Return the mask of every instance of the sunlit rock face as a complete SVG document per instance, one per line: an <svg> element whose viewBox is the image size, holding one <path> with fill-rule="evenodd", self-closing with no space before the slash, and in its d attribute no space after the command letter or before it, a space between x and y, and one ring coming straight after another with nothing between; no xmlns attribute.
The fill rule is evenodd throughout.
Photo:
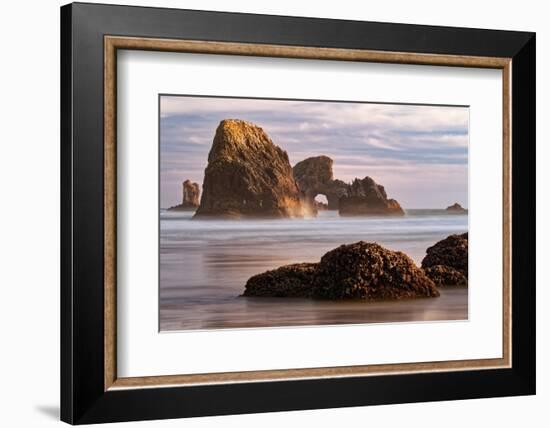
<svg viewBox="0 0 550 428"><path fill-rule="evenodd" d="M302 217L305 211L300 192L293 176L287 153L272 142L263 129L251 123L240 120L225 119L218 126L208 158L208 164L205 170L203 186L203 194L195 217L225 217L229 218L252 217L282 218L287 217Z"/></svg>
<svg viewBox="0 0 550 428"><path fill-rule="evenodd" d="M247 281L243 295L245 296L266 297L310 297L312 280L318 263L298 263L296 264L287 265L253 276Z"/></svg>
<svg viewBox="0 0 550 428"><path fill-rule="evenodd" d="M421 297L438 297L439 293L434 284L425 274L407 255L401 252L388 250L376 243L360 241L353 244L343 245L327 253L321 258L312 286L312 296L319 298L334 299L391 300Z"/></svg>
<svg viewBox="0 0 550 428"><path fill-rule="evenodd" d="M424 269L426 274L438 287L445 286L464 286L468 285L468 280L466 276L461 272L449 266L441 265L433 265L435 266L428 267Z"/></svg>

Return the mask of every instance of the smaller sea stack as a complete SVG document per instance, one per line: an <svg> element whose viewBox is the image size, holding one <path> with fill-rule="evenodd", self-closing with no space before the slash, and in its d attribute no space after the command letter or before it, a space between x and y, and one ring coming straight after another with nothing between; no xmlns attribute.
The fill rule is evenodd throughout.
<svg viewBox="0 0 550 428"><path fill-rule="evenodd" d="M450 213L467 213L467 210L464 208L458 203L454 203L446 208L446 211Z"/></svg>
<svg viewBox="0 0 550 428"><path fill-rule="evenodd" d="M200 195L200 191L199 184L191 181L187 179L182 184L182 203L178 205L169 208L170 211L183 211L196 210L199 205Z"/></svg>
<svg viewBox="0 0 550 428"><path fill-rule="evenodd" d="M318 263L299 263L295 264L287 265L253 276L247 281L244 296L269 297L309 297L311 293L311 285L315 271L317 267Z"/></svg>

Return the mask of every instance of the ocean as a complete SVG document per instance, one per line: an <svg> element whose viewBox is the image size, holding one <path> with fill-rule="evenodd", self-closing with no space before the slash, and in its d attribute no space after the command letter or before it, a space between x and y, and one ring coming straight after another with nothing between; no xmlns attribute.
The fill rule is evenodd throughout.
<svg viewBox="0 0 550 428"><path fill-rule="evenodd" d="M458 320L468 319L468 293L465 287L442 287L440 297L390 302L362 302L320 301L306 299L241 297L247 279L256 274L287 264L301 262L317 262L324 253L343 244L364 241L376 242L389 249L402 251L407 254L419 265L429 246L453 233L462 233L468 231L468 215L447 214L444 210L406 210L405 217L339 217L337 211L320 211L316 218L259 220L192 220L193 212L160 211L160 331L236 328L294 326Z"/></svg>

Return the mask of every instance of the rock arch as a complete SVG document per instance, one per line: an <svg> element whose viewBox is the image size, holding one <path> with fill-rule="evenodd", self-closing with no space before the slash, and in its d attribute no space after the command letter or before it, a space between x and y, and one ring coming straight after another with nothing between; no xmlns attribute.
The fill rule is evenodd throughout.
<svg viewBox="0 0 550 428"><path fill-rule="evenodd" d="M362 179L357 178L350 184L334 178L333 173L333 161L330 157L322 155L321 156L311 157L297 163L293 168L293 175L307 205L311 207L312 212L316 210L317 205L314 198L319 194L326 195L329 210L338 210L340 215L403 215L404 211L396 200L388 198L384 187L378 184L371 178L367 176Z"/></svg>
<svg viewBox="0 0 550 428"><path fill-rule="evenodd" d="M311 157L297 163L293 168L293 174L297 184L303 194L306 203L311 206L315 206L315 197L320 194L326 196L329 210L338 210L339 206L339 199L343 196L347 194L349 185L341 180L334 179L333 172L333 161L329 156L320 155L322 156Z"/></svg>

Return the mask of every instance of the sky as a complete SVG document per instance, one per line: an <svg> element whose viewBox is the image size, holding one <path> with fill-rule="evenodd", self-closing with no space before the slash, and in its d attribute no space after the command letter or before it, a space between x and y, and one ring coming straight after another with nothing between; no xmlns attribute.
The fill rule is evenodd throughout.
<svg viewBox="0 0 550 428"><path fill-rule="evenodd" d="M208 155L217 126L222 119L239 119L251 122L263 128L274 143L287 151L292 166L307 157L325 155L334 159L334 177L347 182L368 176L384 186L389 198L394 198L405 208L444 208L456 201L467 209L468 203L468 127L469 111L467 107L312 101L250 99L162 95L160 101L160 157L161 207L166 208L181 203L181 183L188 178L202 185Z"/></svg>

